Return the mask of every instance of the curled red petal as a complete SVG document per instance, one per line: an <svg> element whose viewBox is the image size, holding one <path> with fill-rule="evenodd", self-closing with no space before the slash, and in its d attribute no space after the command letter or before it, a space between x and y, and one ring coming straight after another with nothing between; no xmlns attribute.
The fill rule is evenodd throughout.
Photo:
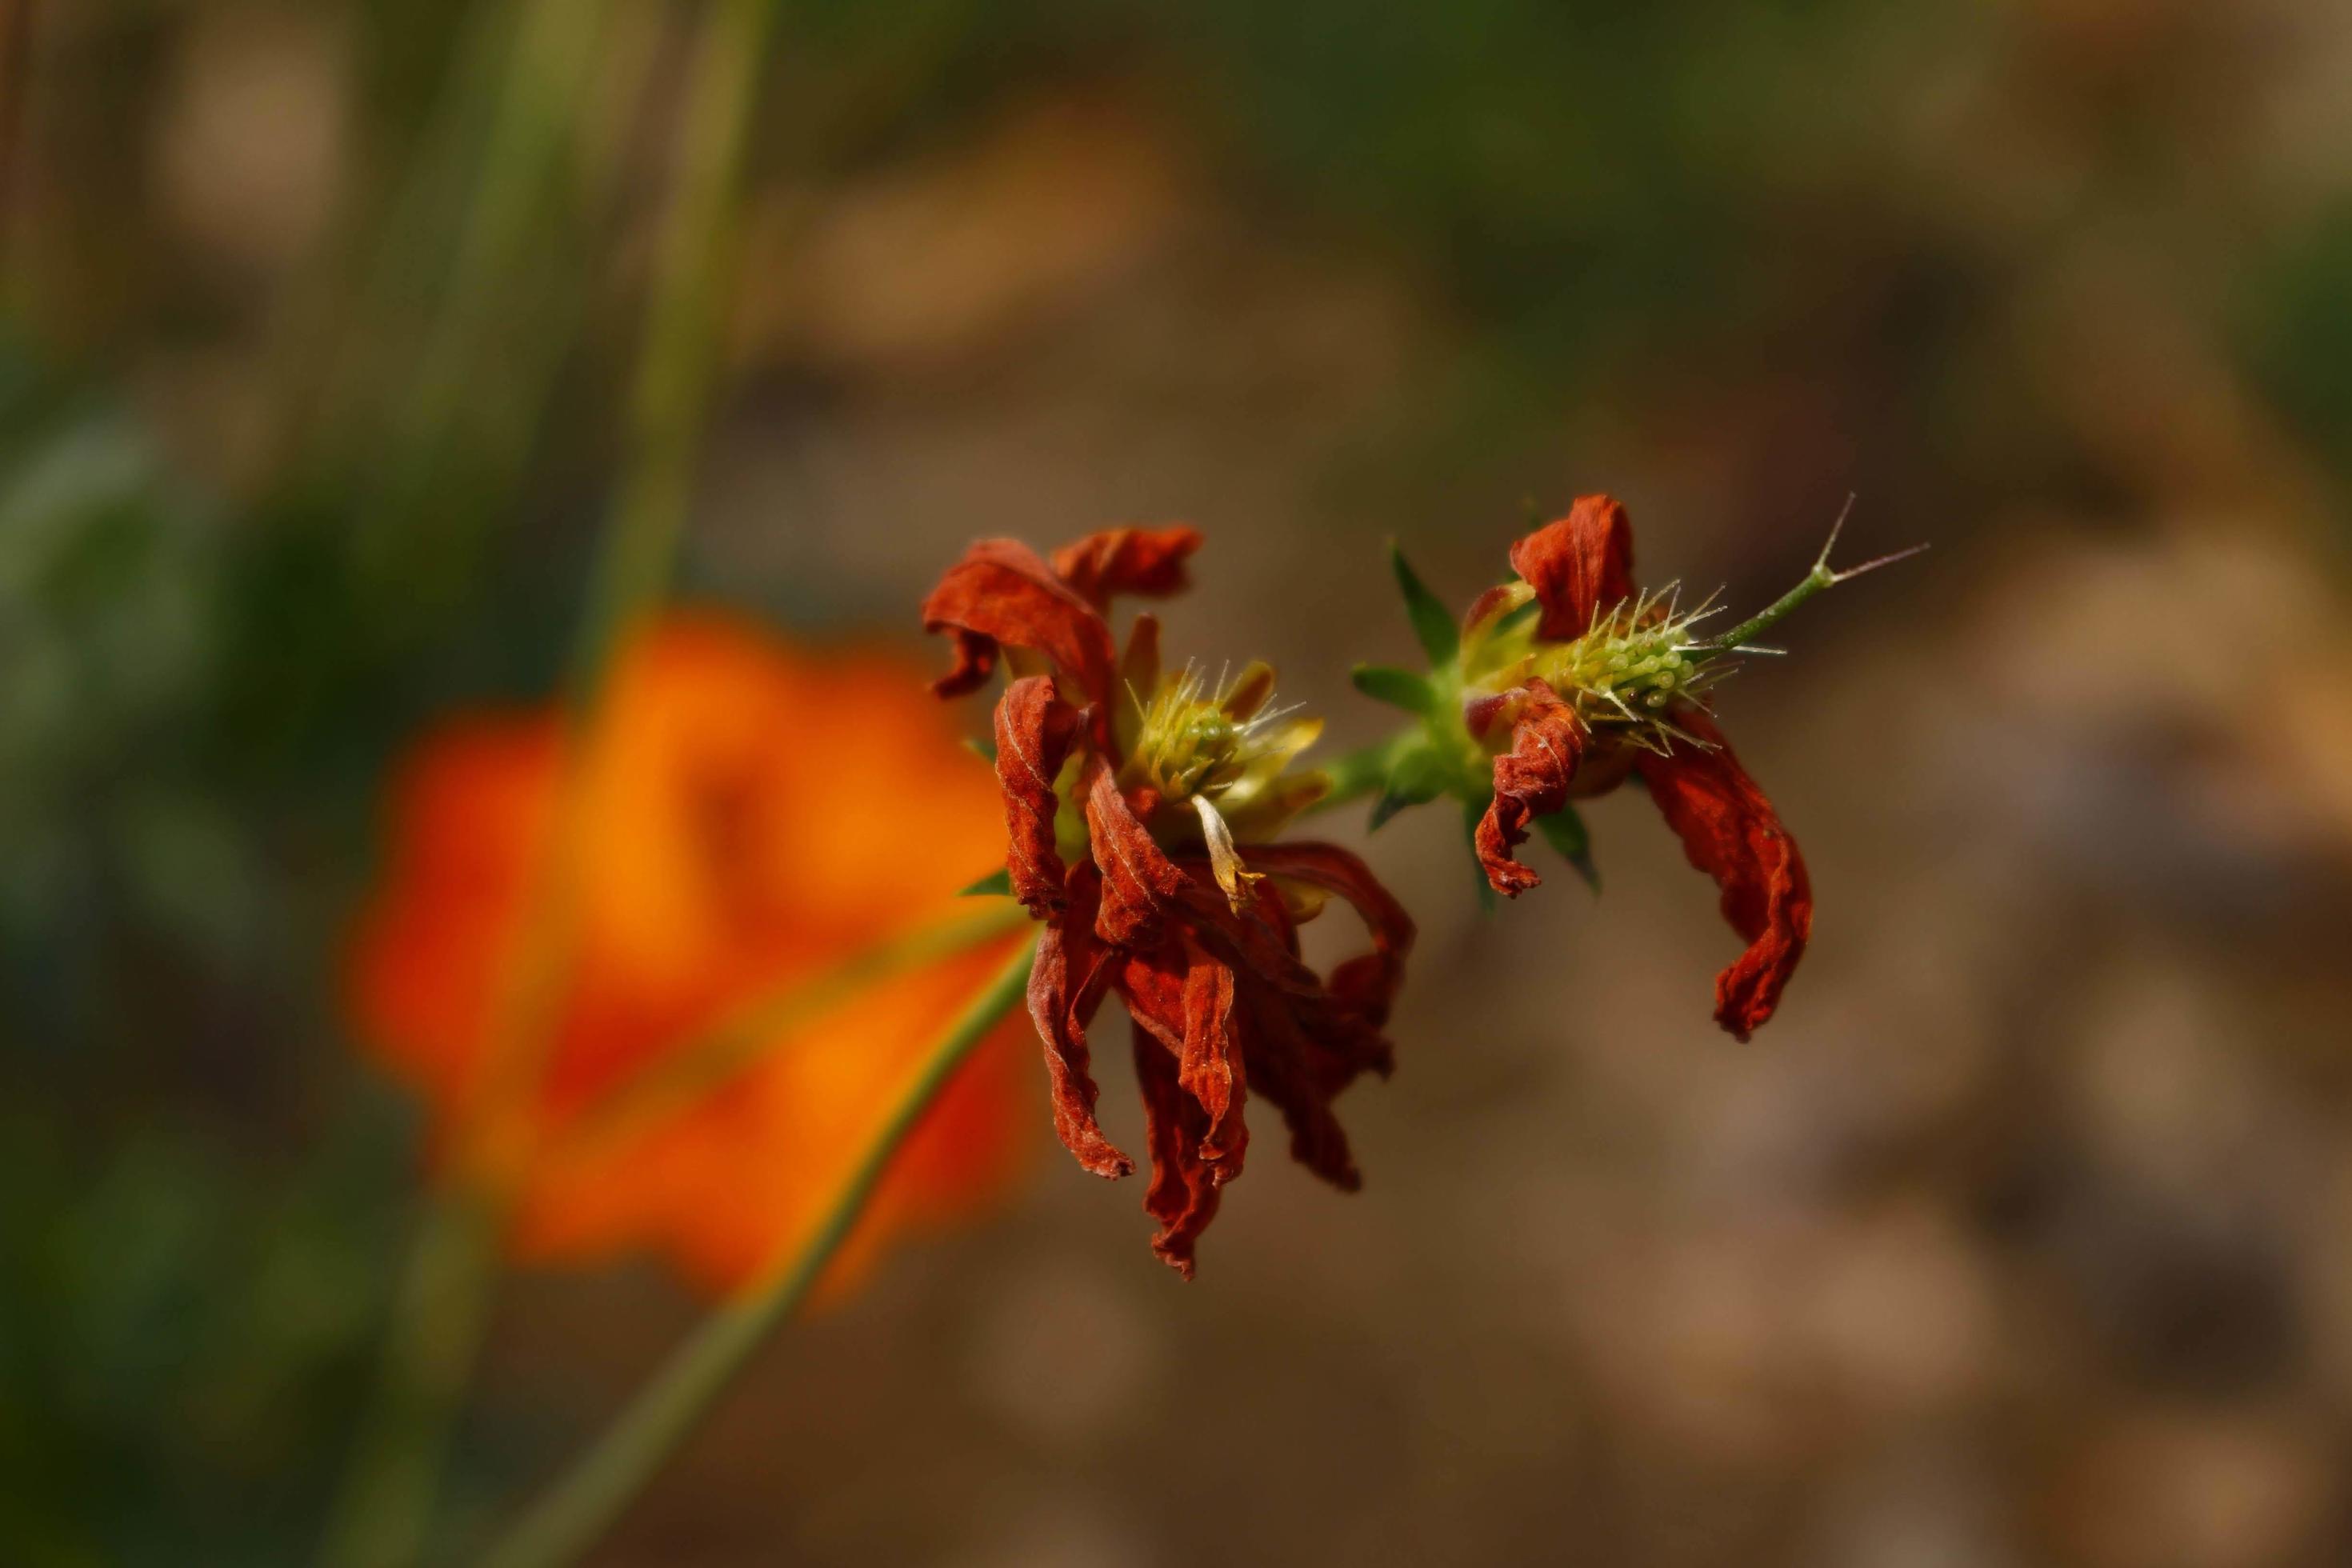
<svg viewBox="0 0 2352 1568"><path fill-rule="evenodd" d="M1147 1138L1152 1171L1144 1206L1161 1226L1152 1243L1155 1253L1189 1279L1193 1276L1197 1241L1216 1213L1226 1172L1202 1152L1211 1130L1208 1114L1182 1084L1176 1058L1138 1019L1132 1037L1136 1072L1146 1114Z"/></svg>
<svg viewBox="0 0 2352 1568"><path fill-rule="evenodd" d="M1137 1025L1150 1033L1177 1059L1180 1081L1205 1117L1200 1155L1223 1168L1221 1180L1239 1174L1248 1142L1244 1117L1247 1081L1243 1046L1234 1017L1236 979L1230 965L1195 942L1178 939L1151 952L1130 955L1116 983Z"/></svg>
<svg viewBox="0 0 2352 1568"><path fill-rule="evenodd" d="M1493 768L1494 795L1475 831L1475 850L1494 890L1514 898L1539 884L1538 875L1515 859L1511 851L1528 837L1528 823L1565 806L1575 771L1587 745L1587 730L1573 710L1546 682L1535 679L1527 684L1513 731L1513 750L1496 758Z"/></svg>
<svg viewBox="0 0 2352 1568"><path fill-rule="evenodd" d="M1332 971L1325 988L1375 1026L1384 1025L1417 931L1403 905L1382 885L1359 856L1332 844L1303 841L1250 847L1248 857L1252 869L1320 888L1346 900L1365 922L1374 951L1345 961Z"/></svg>
<svg viewBox="0 0 2352 1568"><path fill-rule="evenodd" d="M1279 1109L1290 1133L1293 1158L1344 1191L1361 1185L1347 1138L1331 1108L1334 1098L1363 1073L1391 1071L1394 1053L1381 1026L1386 976L1343 964L1328 985L1299 961L1297 933L1278 891L1265 885L1249 913L1237 916L1220 903L1203 897L1195 931L1209 945L1235 955L1236 1010L1253 1090ZM1340 871L1306 845L1299 869ZM1393 932L1393 917L1373 916ZM1343 873L1334 879L1354 881Z"/></svg>
<svg viewBox="0 0 2352 1568"><path fill-rule="evenodd" d="M1248 1144L1243 1112L1246 1098L1246 1069L1234 1016L1236 983L1231 968L1196 949L1191 952L1181 997L1183 1029L1179 1062L1181 1085L1203 1111L1207 1123L1199 1149L1202 1158L1217 1163L1220 1182L1239 1174Z"/></svg>
<svg viewBox="0 0 2352 1568"><path fill-rule="evenodd" d="M1520 539L1509 552L1512 567L1534 589L1543 607L1537 633L1545 639L1566 640L1583 636L1597 615L1633 595L1631 528L1623 505L1606 494L1579 497L1567 515Z"/></svg>
<svg viewBox="0 0 2352 1568"><path fill-rule="evenodd" d="M1028 546L1009 539L976 542L943 576L922 606L926 630L953 634L956 643L955 665L933 685L942 696L958 695L976 688L993 668L998 645L1033 649L1045 656L1090 703L1108 715L1113 693L1114 650L1110 632L1097 607L1064 582Z"/></svg>
<svg viewBox="0 0 2352 1568"><path fill-rule="evenodd" d="M1037 917L1046 918L1064 905L1066 868L1056 849L1055 824L1060 804L1054 784L1083 728L1080 712L1061 700L1052 677L1038 674L1012 682L999 701L994 717L997 773L1003 797L1008 833L1007 868L1013 893Z"/></svg>
<svg viewBox="0 0 2352 1568"><path fill-rule="evenodd" d="M932 691L942 699L967 695L983 686L996 668L999 648L992 637L959 627L945 627L953 641L952 663L949 670L932 680Z"/></svg>
<svg viewBox="0 0 2352 1568"><path fill-rule="evenodd" d="M1716 1018L1743 1042L1769 1017L1811 936L1812 896L1801 856L1767 798L1738 762L1708 716L1692 708L1676 712L1675 722L1707 745L1677 744L1664 756L1643 756L1636 765L1653 799L1680 837L1692 865L1713 877L1722 889L1721 908L1726 920L1750 946L1717 978Z"/></svg>
<svg viewBox="0 0 2352 1568"><path fill-rule="evenodd" d="M1483 592L1465 615L1461 623L1461 632L1465 640L1475 631L1507 607L1514 596L1515 590L1511 584L1497 584Z"/></svg>
<svg viewBox="0 0 2352 1568"><path fill-rule="evenodd" d="M1106 1138L1094 1114L1099 1089L1092 1079L1087 1028L1113 979L1113 953L1097 942L1091 930L1099 885L1091 867L1081 865L1069 871L1065 915L1047 925L1041 936L1027 993L1029 1010L1041 1037L1048 1072L1055 1132L1086 1170L1108 1178L1130 1174L1134 1163Z"/></svg>
<svg viewBox="0 0 2352 1568"><path fill-rule="evenodd" d="M1052 563L1055 574L1099 610L1106 609L1111 598L1120 595L1161 598L1187 588L1186 562L1202 542L1202 536L1192 527L1179 525L1158 529L1123 527L1094 532L1055 552Z"/></svg>
<svg viewBox="0 0 2352 1568"><path fill-rule="evenodd" d="M1095 930L1101 940L1119 947L1149 947L1157 941L1164 921L1187 893L1191 882L1151 837L1120 792L1109 765L1097 756L1091 761L1083 798L1092 855L1102 879L1101 905Z"/></svg>
<svg viewBox="0 0 2352 1568"><path fill-rule="evenodd" d="M1330 1106L1336 1095L1364 1070L1386 1071L1388 1058L1376 1030L1309 1028L1304 1020L1316 1016L1276 993L1254 986L1244 991L1253 1088L1281 1112L1290 1135L1290 1152L1296 1161L1342 1191L1358 1191L1362 1182L1347 1137ZM1376 1053L1364 1048L1377 1042Z"/></svg>

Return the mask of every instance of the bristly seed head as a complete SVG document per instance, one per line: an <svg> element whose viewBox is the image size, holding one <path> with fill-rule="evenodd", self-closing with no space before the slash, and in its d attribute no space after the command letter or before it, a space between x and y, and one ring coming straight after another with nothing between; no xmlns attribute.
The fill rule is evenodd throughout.
<svg viewBox="0 0 2352 1568"><path fill-rule="evenodd" d="M1543 679L1591 727L1605 727L1632 744L1664 753L1675 743L1702 744L1669 721L1675 703L1688 699L1704 704L1703 691L1738 666L1728 656L1780 653L1753 641L1820 592L1919 552L1925 544L1838 571L1829 563L1847 512L1842 511L1811 572L1778 600L1729 631L1702 638L1695 626L1718 612L1716 594L1687 613L1679 608L1676 585L1642 594L1601 611L1582 636L1564 642L1544 644L1532 636L1530 603L1499 614L1465 646L1462 665L1465 694L1499 692L1530 676Z"/></svg>
<svg viewBox="0 0 2352 1568"><path fill-rule="evenodd" d="M1686 739L1664 717L1675 700L1695 697L1727 669L1694 634L1696 625L1718 611L1713 596L1689 612L1680 609L1674 584L1666 589L1623 601L1599 615L1583 637L1538 648L1532 668L1591 726L1616 726L1635 744L1662 750L1673 739Z"/></svg>
<svg viewBox="0 0 2352 1568"><path fill-rule="evenodd" d="M1128 770L1137 782L1149 784L1167 800L1218 797L1270 760L1279 766L1299 749L1294 727L1283 722L1298 710L1271 707L1271 671L1260 664L1246 669L1238 682L1209 686L1200 669L1189 662L1181 673L1163 680L1147 700L1130 692L1140 710L1140 727Z"/></svg>

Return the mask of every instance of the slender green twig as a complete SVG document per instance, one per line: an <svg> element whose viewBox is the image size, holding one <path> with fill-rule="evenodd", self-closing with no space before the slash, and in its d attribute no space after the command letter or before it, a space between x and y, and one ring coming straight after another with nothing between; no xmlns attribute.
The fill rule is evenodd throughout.
<svg viewBox="0 0 2352 1568"><path fill-rule="evenodd" d="M732 277L740 216L738 199L761 77L779 8L778 0L715 0L696 43L670 212L657 241L656 279L631 410L634 460L622 495L614 543L598 560L572 678L576 691L594 691L601 684L604 665L654 606L667 581L691 496L694 467L710 399L726 286Z"/></svg>
<svg viewBox="0 0 2352 1568"><path fill-rule="evenodd" d="M610 525L596 557L569 681L569 780L538 886L537 909L513 963L506 1036L520 1047L494 1055L485 1089L488 1121L495 1124L499 1107L525 1103L542 1075L553 1032L548 1026L567 965L583 808L575 765L614 658L655 612L666 592L691 496L695 462L708 412L725 283L732 275L737 191L776 0L716 0L696 43L669 205L657 243L656 268L630 409L630 461Z"/></svg>
<svg viewBox="0 0 2352 1568"><path fill-rule="evenodd" d="M1028 943L973 1000L933 1047L804 1247L759 1289L714 1313L644 1387L594 1446L485 1558L486 1568L559 1568L591 1545L655 1476L743 1365L803 1302L854 1227L902 1143L974 1048L1022 1001L1034 960L1034 943Z"/></svg>
<svg viewBox="0 0 2352 1568"><path fill-rule="evenodd" d="M691 491L693 466L708 409L724 281L731 274L736 194L775 0L717 0L698 42L631 406L629 470L599 551L567 694L566 765L552 831L540 849L530 899L507 960L479 1090L463 1110L467 1126L491 1138L513 1125L512 1108L530 1104L543 1073L573 943L583 815L578 759L615 657L664 595ZM441 1461L486 1321L494 1244L504 1202L531 1149L476 1138L429 1212L411 1267L412 1279L430 1279L429 1312L396 1322L322 1553L337 1568L401 1568L422 1551ZM539 116L506 116L514 135L537 134ZM520 49L510 69L526 76L536 64ZM567 6L543 0L533 14L562 15Z"/></svg>
<svg viewBox="0 0 2352 1568"><path fill-rule="evenodd" d="M1695 651L1701 658L1742 651L1753 639L1776 626L1817 594L1870 572L1920 553L1927 548L1925 543L1882 556L1846 570L1832 570L1828 562L1853 501L1850 496L1813 566L1799 583L1771 605L1732 629L1700 645Z"/></svg>
<svg viewBox="0 0 2352 1568"><path fill-rule="evenodd" d="M404 1268L362 1436L337 1501L320 1561L357 1568L385 1568L416 1561L424 1546L446 1432L472 1369L489 1304L484 1282L494 1253L500 1218L488 1201L452 1193L426 1205Z"/></svg>
<svg viewBox="0 0 2352 1568"><path fill-rule="evenodd" d="M864 950L819 974L801 978L753 1000L675 1051L667 1053L551 1135L549 1157L583 1156L618 1146L705 1097L760 1059L771 1045L883 981L997 939L1031 923L1028 912L1008 900L992 899L985 909L925 926Z"/></svg>

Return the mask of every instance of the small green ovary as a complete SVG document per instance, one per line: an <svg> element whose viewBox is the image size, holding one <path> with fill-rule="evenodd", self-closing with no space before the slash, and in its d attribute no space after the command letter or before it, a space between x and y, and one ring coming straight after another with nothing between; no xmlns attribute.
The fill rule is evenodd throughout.
<svg viewBox="0 0 2352 1568"><path fill-rule="evenodd" d="M1170 798L1218 791L1239 775L1240 731L1223 712L1212 703L1185 700L1165 690L1147 710L1137 752L1152 782Z"/></svg>
<svg viewBox="0 0 2352 1568"><path fill-rule="evenodd" d="M1141 708L1137 744L1121 778L1124 784L1149 784L1168 800L1257 794L1319 731L1319 724L1270 707L1272 671L1255 664L1228 688L1223 681L1213 690L1193 668L1163 680Z"/></svg>

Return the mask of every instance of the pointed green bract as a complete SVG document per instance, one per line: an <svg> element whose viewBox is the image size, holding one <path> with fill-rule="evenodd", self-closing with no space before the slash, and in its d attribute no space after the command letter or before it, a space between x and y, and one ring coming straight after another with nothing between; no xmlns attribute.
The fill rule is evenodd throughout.
<svg viewBox="0 0 2352 1568"><path fill-rule="evenodd" d="M958 897L1010 896L1012 892L1009 870L1002 868L959 890Z"/></svg>
<svg viewBox="0 0 2352 1568"><path fill-rule="evenodd" d="M1543 606L1540 599L1529 598L1527 602L1517 606L1493 622L1486 634L1490 637L1498 637L1517 630L1534 622L1540 616Z"/></svg>
<svg viewBox="0 0 2352 1568"><path fill-rule="evenodd" d="M1394 667L1358 665L1351 675L1355 687L1366 696L1417 715L1427 714L1434 699L1431 684L1419 674Z"/></svg>
<svg viewBox="0 0 2352 1568"><path fill-rule="evenodd" d="M1600 875L1591 858L1589 833L1579 814L1572 806L1536 819L1536 826L1553 849L1573 868L1596 895L1601 889Z"/></svg>
<svg viewBox="0 0 2352 1568"><path fill-rule="evenodd" d="M1476 832L1485 814L1486 802L1465 799L1463 803L1463 820L1465 841L1471 851L1471 863L1482 912L1491 914L1497 909L1499 900L1487 877L1476 850Z"/></svg>
<svg viewBox="0 0 2352 1568"><path fill-rule="evenodd" d="M1368 831L1375 831L1404 808L1428 803L1445 792L1447 778L1443 763L1425 743L1402 751L1390 771L1368 824Z"/></svg>
<svg viewBox="0 0 2352 1568"><path fill-rule="evenodd" d="M1391 541L1390 552L1392 569L1416 637L1433 668L1451 663L1458 654L1459 637L1455 622L1443 603L1426 586L1404 557L1400 548Z"/></svg>
<svg viewBox="0 0 2352 1568"><path fill-rule="evenodd" d="M992 738L985 737L967 737L962 743L966 748L981 757L993 766L997 756L997 748Z"/></svg>

